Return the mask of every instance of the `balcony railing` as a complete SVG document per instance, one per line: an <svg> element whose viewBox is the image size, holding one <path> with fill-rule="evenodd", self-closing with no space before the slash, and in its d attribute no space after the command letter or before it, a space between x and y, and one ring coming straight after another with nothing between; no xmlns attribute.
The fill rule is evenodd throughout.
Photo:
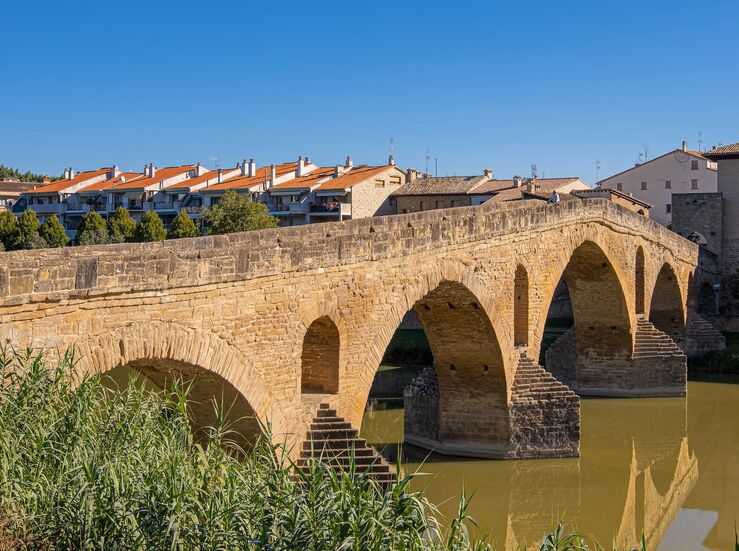
<svg viewBox="0 0 739 551"><path fill-rule="evenodd" d="M351 215L351 203L336 203L332 204L328 203L319 203L311 205L310 212L314 214L338 215L340 214L343 216Z"/></svg>
<svg viewBox="0 0 739 551"><path fill-rule="evenodd" d="M52 204L33 204L29 205L30 209L36 212L45 213L58 213L62 212L62 204L58 203Z"/></svg>
<svg viewBox="0 0 739 551"><path fill-rule="evenodd" d="M167 202L152 202L154 211L180 210L180 201L169 201Z"/></svg>

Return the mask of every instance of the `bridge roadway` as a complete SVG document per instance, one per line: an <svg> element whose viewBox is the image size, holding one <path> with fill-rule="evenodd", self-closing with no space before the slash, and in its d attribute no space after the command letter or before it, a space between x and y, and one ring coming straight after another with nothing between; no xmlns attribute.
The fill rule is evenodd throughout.
<svg viewBox="0 0 739 551"><path fill-rule="evenodd" d="M607 201L595 199L547 205L532 201L422 212L412 214L163 242L9 252L0 255L0 336L16 345L62 350L75 345L81 373L106 371L124 364L137 368L161 386L177 375L193 382L193 421L200 427L212 422L211 397L226 398L245 436L258 433L256 419L271 422L275 438L298 450L319 404L325 401L356 428L360 425L368 393L386 347L406 312L414 307L428 336L436 368L407 391L406 439L444 453L506 458L578 455L579 445L579 394L642 396L685 395L687 362L671 336L685 334L689 291L698 260L698 247L654 222ZM567 282L575 321L574 331L555 349L550 367L557 380L537 365L548 308L561 277Z"/></svg>

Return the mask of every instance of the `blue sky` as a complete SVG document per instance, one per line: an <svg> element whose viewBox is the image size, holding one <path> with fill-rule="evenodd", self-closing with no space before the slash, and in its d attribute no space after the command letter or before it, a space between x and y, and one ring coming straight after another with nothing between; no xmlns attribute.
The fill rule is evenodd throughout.
<svg viewBox="0 0 739 551"><path fill-rule="evenodd" d="M398 165L424 169L426 148L438 159L438 174L476 174L490 166L499 177L530 173L530 165L536 162L540 176L579 176L594 183L596 160L602 160L601 178L629 167L646 144L652 157L678 146L684 138L695 148L701 130L705 146L739 140L739 5L735 1L503 2L248 2L244 1L172 2L120 2L4 2L0 7L0 162L39 172L58 173L67 165L80 169L117 164L125 169L139 169L152 160L158 167L199 161L211 167L216 156L223 167L252 156L260 165L309 155L314 162L331 165L351 154L355 162L384 163L391 136Z"/></svg>

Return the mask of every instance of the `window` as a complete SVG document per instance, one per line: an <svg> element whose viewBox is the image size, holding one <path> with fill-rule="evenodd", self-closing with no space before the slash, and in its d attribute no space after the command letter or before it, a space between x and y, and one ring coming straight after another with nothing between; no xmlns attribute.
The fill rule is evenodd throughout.
<svg viewBox="0 0 739 551"><path fill-rule="evenodd" d="M698 180L696 179L692 179L691 182L691 189L696 190L698 189Z"/></svg>
<svg viewBox="0 0 739 551"><path fill-rule="evenodd" d="M665 183L665 189L671 189L671 180L666 180Z"/></svg>
<svg viewBox="0 0 739 551"><path fill-rule="evenodd" d="M618 187L616 188L618 191L622 191L623 185L622 187L622 183L618 182L616 186Z"/></svg>
<svg viewBox="0 0 739 551"><path fill-rule="evenodd" d="M421 211L428 210L429 208L429 201L422 201L424 200L420 201L420 209Z"/></svg>
<svg viewBox="0 0 739 551"><path fill-rule="evenodd" d="M696 160L692 160L691 163L691 170L698 170L698 161Z"/></svg>
<svg viewBox="0 0 739 551"><path fill-rule="evenodd" d="M641 183L641 190L647 190L647 182L643 181Z"/></svg>
<svg viewBox="0 0 739 551"><path fill-rule="evenodd" d="M392 184L398 185L401 184L401 177L399 176L390 176L389 179L389 183Z"/></svg>
<svg viewBox="0 0 739 551"><path fill-rule="evenodd" d="M374 181L375 187L380 188L385 187L385 181L383 180L376 180Z"/></svg>
<svg viewBox="0 0 739 551"><path fill-rule="evenodd" d="M670 212L671 214L671 204L666 204L665 207L665 212L669 214Z"/></svg>
<svg viewBox="0 0 739 551"><path fill-rule="evenodd" d="M442 201L436 200L435 203L435 207L436 209L440 209L444 207L443 206Z"/></svg>

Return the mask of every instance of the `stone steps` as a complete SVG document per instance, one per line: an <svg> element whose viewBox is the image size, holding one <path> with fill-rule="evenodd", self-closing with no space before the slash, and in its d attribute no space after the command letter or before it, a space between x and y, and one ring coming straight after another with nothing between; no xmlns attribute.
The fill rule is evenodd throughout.
<svg viewBox="0 0 739 551"><path fill-rule="evenodd" d="M579 399L573 391L528 357L524 351L520 355L512 390L512 402L552 400L578 401Z"/></svg>
<svg viewBox="0 0 739 551"><path fill-rule="evenodd" d="M685 355L669 335L659 330L642 315L637 318L637 326L634 344L633 359L644 359L658 357L673 356L677 357Z"/></svg>
<svg viewBox="0 0 739 551"><path fill-rule="evenodd" d="M303 472L308 472L312 462L319 461L341 473L346 473L353 462L355 466L356 475L367 474L379 483L383 485L391 484L397 480L396 473L373 448L369 446L366 440L359 437L358 431L326 403L321 403L309 427L298 458L297 465Z"/></svg>

